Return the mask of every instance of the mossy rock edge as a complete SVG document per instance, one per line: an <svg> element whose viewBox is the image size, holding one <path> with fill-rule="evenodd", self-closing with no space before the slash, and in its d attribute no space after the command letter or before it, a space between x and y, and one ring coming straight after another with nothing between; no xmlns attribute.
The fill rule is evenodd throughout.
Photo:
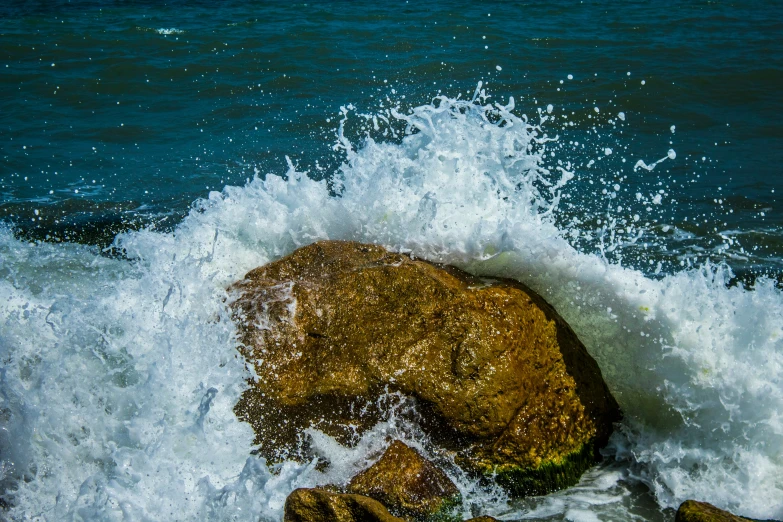
<svg viewBox="0 0 783 522"><path fill-rule="evenodd" d="M584 445L580 451L569 454L563 458L561 463L548 462L535 469L513 468L496 471L495 476L496 481L515 496L534 496L543 495L569 487L578 483L582 474L601 460L593 445Z"/></svg>

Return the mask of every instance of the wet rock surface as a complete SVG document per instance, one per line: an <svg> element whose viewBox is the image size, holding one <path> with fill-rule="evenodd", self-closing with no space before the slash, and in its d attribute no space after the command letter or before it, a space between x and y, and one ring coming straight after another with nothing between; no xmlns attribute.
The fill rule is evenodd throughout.
<svg viewBox="0 0 783 522"><path fill-rule="evenodd" d="M258 379L236 405L236 414L253 425L260 454L274 461L308 454L303 430L313 426L347 444L385 417L384 399L391 391L416 400L423 428L438 447L455 454L457 463L465 469L492 476L516 495L540 494L571 485L598 457L597 450L605 444L620 413L601 376L600 369L565 321L539 296L517 281L479 279L452 267L436 265L372 245L325 240L299 249L289 256L251 271L232 287L232 305L246 359L255 367Z"/></svg>
<svg viewBox="0 0 783 522"><path fill-rule="evenodd" d="M391 515L382 504L375 500L361 495L337 493L320 489L302 489L294 490L287 498L284 508L284 522L405 522L404 520Z"/></svg>
<svg viewBox="0 0 783 522"><path fill-rule="evenodd" d="M705 502L700 502L692 500L687 500L680 505L676 514L675 522L751 522L751 519L740 517Z"/></svg>
<svg viewBox="0 0 783 522"><path fill-rule="evenodd" d="M460 502L461 496L457 488L444 472L423 457L418 452L399 441L394 441L379 460L369 468L353 478L347 486L348 492L368 496L379 501L396 515L415 520L425 520L446 514L449 510Z"/></svg>

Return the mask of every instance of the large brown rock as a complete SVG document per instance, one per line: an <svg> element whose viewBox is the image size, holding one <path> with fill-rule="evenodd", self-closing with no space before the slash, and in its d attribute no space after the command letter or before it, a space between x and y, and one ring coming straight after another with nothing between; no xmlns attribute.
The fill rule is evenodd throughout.
<svg viewBox="0 0 783 522"><path fill-rule="evenodd" d="M302 488L293 491L285 501L283 522L406 522L402 519L392 516L381 503L366 496L351 494L344 494L318 489L306 489Z"/></svg>
<svg viewBox="0 0 783 522"><path fill-rule="evenodd" d="M598 458L597 449L604 445L621 413L601 377L600 369L565 321L539 296L517 281L478 279L452 267L436 265L372 245L325 240L299 249L289 256L249 272L244 279L233 286L235 319L238 323L243 354L254 367L259 379L238 402L236 413L255 427L260 454L274 461L307 452L300 433L312 425L350 444L361 430L371 427L384 415L382 396L397 391L418 401L424 427L443 449L456 452L459 465L495 477L515 494L540 494L571 485Z"/></svg>
<svg viewBox="0 0 783 522"><path fill-rule="evenodd" d="M445 473L423 457L414 449L399 441L395 440L377 462L351 480L347 488L348 492L367 496L378 500L394 514L416 520L425 520L446 515L449 510L460 502L461 496L458 489Z"/></svg>

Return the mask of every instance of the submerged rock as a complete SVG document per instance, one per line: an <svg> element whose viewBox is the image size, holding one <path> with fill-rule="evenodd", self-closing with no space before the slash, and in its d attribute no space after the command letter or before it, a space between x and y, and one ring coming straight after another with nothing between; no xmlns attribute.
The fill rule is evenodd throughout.
<svg viewBox="0 0 783 522"><path fill-rule="evenodd" d="M352 479L347 488L348 492L368 496L381 502L394 514L419 520L425 520L445 516L449 510L461 501L460 492L446 474L422 456L418 452L399 441L394 441L376 463Z"/></svg>
<svg viewBox="0 0 783 522"><path fill-rule="evenodd" d="M676 514L675 522L751 522L751 519L743 518L720 509L708 503L691 500L687 500L680 505Z"/></svg>
<svg viewBox="0 0 783 522"><path fill-rule="evenodd" d="M243 355L254 367L259 378L236 405L236 414L253 425L260 454L273 461L307 453L301 432L312 425L348 444L384 417L382 398L392 391L416 399L424 428L439 447L454 452L460 466L495 478L516 494L541 494L575 484L582 472L598 459L598 449L605 444L620 413L601 376L600 369L565 321L539 296L517 281L479 279L452 267L436 265L372 245L326 240L299 249L289 256L252 271L232 287L235 297L232 306L239 329Z"/></svg>
<svg viewBox="0 0 783 522"><path fill-rule="evenodd" d="M320 489L297 489L292 492L285 501L283 522L406 522L390 514L382 504L371 498L362 495L337 493Z"/></svg>

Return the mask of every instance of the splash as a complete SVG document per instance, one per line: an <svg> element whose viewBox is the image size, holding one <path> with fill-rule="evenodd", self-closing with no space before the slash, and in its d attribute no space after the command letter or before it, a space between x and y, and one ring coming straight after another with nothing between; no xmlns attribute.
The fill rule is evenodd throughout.
<svg viewBox="0 0 783 522"><path fill-rule="evenodd" d="M509 519L560 514L571 520L617 519L619 512L633 514L632 484L648 484L661 507L673 507L686 498L697 498L754 518L783 518L783 395L780 384L783 379L783 297L771 280L759 279L754 290L725 286L731 271L723 264L688 268L655 278L611 260L604 249L579 246L580 219L562 219L580 210L563 204L569 195L602 198L579 175L584 166L568 161L568 146L545 131L553 111L539 109L532 119L518 113L514 101L492 104L480 85L472 101L439 96L430 104L405 110L398 105L370 118L345 107L335 143L346 160L329 180L315 180L290 162L285 176L257 176L242 187L229 186L195 203L190 213L171 234L145 230L120 234L114 245L127 259L109 259L87 246L20 242L7 230L0 231L0 331L3 483L11 519L149 520L157 518L279 520L286 495L294 488L330 481L340 483L379 453L382 429L411 434L390 419L349 449L314 431L309 436L337 464L327 473L310 463L287 462L272 470L250 455L252 430L235 419L232 409L250 376L237 355L235 331L225 306L226 287L251 269L319 239L346 239L373 242L435 261L454 264L477 274L519 278L546 298L573 327L599 364L626 417L608 451L619 467L599 468L576 488L532 503L515 503L450 471L471 506ZM354 117L368 122L372 128L359 143L345 131ZM600 144L599 156L617 157ZM609 243L621 252L626 248L619 240ZM408 442L424 447L413 435Z"/></svg>

